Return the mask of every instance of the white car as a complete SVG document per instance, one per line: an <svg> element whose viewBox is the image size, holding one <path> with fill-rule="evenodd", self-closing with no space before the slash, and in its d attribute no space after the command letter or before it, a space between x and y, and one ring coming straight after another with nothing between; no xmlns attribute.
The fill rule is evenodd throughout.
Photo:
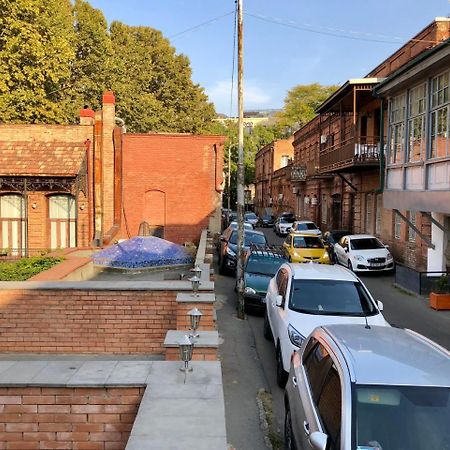
<svg viewBox="0 0 450 450"><path fill-rule="evenodd" d="M276 234L280 236L284 236L288 235L291 230L292 226L294 222L292 219L283 217L281 217L276 220L274 227L275 231Z"/></svg>
<svg viewBox="0 0 450 450"><path fill-rule="evenodd" d="M390 271L394 270L395 265L393 257L386 246L377 238L371 235L360 234L343 236L338 243L335 244L334 251L336 262L346 267L355 272L382 271Z"/></svg>
<svg viewBox="0 0 450 450"><path fill-rule="evenodd" d="M302 221L295 221L292 226L292 230L293 232L297 232L306 233L314 235L321 236L322 234L321 230L318 228L314 222L305 220L300 220Z"/></svg>
<svg viewBox="0 0 450 450"><path fill-rule="evenodd" d="M255 213L251 212L249 213L245 213L244 218L246 222L250 223L253 227L254 228L256 228L257 225L259 220L258 216Z"/></svg>
<svg viewBox="0 0 450 450"><path fill-rule="evenodd" d="M354 273L336 265L331 265L284 263L269 283L265 302L266 306L264 321L264 336L268 339L273 339L276 351L277 367L277 381L280 387L284 387L286 382L290 365L291 355L299 348L305 339L316 327L331 324L358 324L362 327L375 325L380 326L389 326L381 313L384 305L380 302L375 301L367 289Z"/></svg>

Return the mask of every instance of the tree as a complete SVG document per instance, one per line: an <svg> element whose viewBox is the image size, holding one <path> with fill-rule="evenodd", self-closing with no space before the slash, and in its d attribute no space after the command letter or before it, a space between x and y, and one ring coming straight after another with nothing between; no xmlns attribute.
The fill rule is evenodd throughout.
<svg viewBox="0 0 450 450"><path fill-rule="evenodd" d="M277 116L280 126L290 127L294 131L300 128L314 118L316 114L315 111L320 104L336 90L339 86L323 86L318 83L314 83L309 85L298 85L289 90L284 102L284 108Z"/></svg>
<svg viewBox="0 0 450 450"><path fill-rule="evenodd" d="M110 29L114 53L114 77L113 86L117 99L118 112L132 132L164 131L198 133L206 130L215 114L214 108L205 95L202 88L192 82L188 57L176 54L175 50L163 36L161 32L148 27L131 27L118 22L113 22Z"/></svg>
<svg viewBox="0 0 450 450"><path fill-rule="evenodd" d="M60 104L65 95L63 88L70 79L71 73L71 65L75 57L73 47L72 6L69 0L48 0L44 2L39 0L0 0L0 121L35 123L39 122L60 123L69 120L67 112Z"/></svg>

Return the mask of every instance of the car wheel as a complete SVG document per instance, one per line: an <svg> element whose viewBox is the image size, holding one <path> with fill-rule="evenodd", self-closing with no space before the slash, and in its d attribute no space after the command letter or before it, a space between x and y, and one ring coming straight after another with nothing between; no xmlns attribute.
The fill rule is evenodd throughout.
<svg viewBox="0 0 450 450"><path fill-rule="evenodd" d="M266 340L271 341L273 340L273 337L270 325L267 314L267 312L266 310L264 314L264 318L263 333Z"/></svg>
<svg viewBox="0 0 450 450"><path fill-rule="evenodd" d="M221 261L219 267L219 274L222 275L226 275L226 269L224 261L224 258L221 258Z"/></svg>
<svg viewBox="0 0 450 450"><path fill-rule="evenodd" d="M347 266L349 270L353 272L353 268L352 264L350 260L348 260L348 266Z"/></svg>
<svg viewBox="0 0 450 450"><path fill-rule="evenodd" d="M282 355L281 350L279 344L278 344L276 352L277 370L277 383L279 387L284 389L288 378L289 373L285 371L283 366Z"/></svg>
<svg viewBox="0 0 450 450"><path fill-rule="evenodd" d="M286 404L285 422L284 427L284 449L287 450L297 450L297 448L295 444L293 436L292 423L291 412L289 406L289 404Z"/></svg>

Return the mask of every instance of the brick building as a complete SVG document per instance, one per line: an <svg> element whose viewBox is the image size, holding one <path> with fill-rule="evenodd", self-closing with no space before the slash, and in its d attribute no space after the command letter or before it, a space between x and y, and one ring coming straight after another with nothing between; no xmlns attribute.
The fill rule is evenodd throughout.
<svg viewBox="0 0 450 450"><path fill-rule="evenodd" d="M103 109L97 112L87 109L80 111L80 125L22 125L0 124L0 253L5 256L17 256L37 254L51 249L107 244L114 239L138 235L141 221L160 226L164 237L176 242L197 241L202 228L209 226L219 231L222 184L223 137L215 136L167 135L133 135L124 133L121 127L116 126L114 93L108 92L103 95Z"/></svg>
<svg viewBox="0 0 450 450"><path fill-rule="evenodd" d="M278 200L280 192L277 191L275 198L272 189L272 178L275 172L287 166L293 158L293 137L287 139L274 141L261 148L256 154L255 167L255 206L257 214L263 215L267 209L271 209Z"/></svg>

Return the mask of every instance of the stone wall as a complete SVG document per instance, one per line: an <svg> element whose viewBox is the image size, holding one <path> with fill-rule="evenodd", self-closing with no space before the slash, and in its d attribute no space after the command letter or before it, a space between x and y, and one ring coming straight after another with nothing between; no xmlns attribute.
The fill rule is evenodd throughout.
<svg viewBox="0 0 450 450"><path fill-rule="evenodd" d="M36 449L124 450L145 389L144 387L110 388L25 387L0 387L0 449L15 449L19 450Z"/></svg>

